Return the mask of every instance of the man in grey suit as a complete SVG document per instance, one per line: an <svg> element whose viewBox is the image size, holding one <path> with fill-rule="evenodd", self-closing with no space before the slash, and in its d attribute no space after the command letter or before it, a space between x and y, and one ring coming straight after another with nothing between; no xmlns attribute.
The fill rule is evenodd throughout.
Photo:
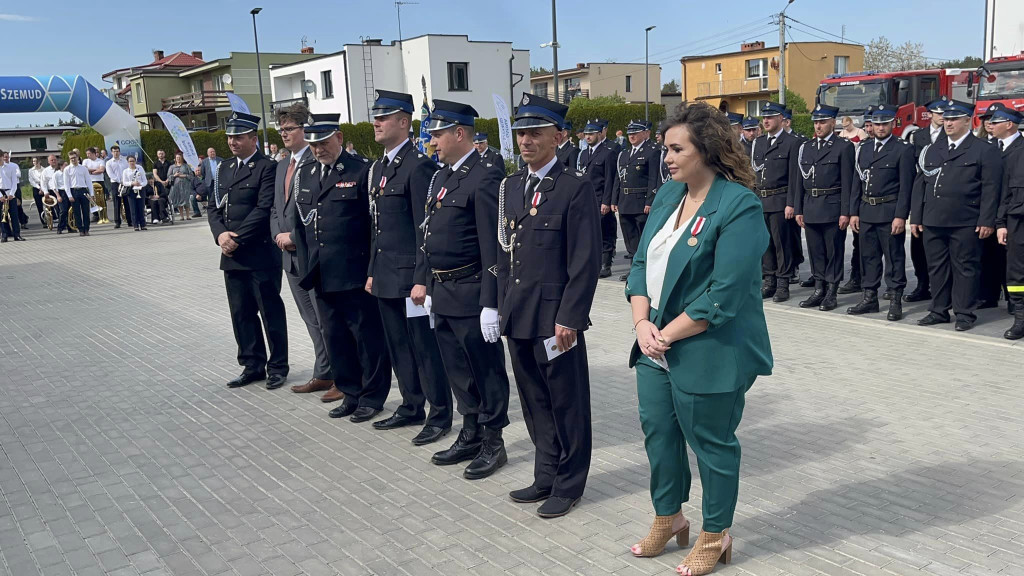
<svg viewBox="0 0 1024 576"><path fill-rule="evenodd" d="M207 156L200 163L199 167L195 170L195 174L202 184L202 188L206 191L207 198L212 194L219 166L221 161L218 157L215 149L211 146L207 151ZM193 205L194 216L199 215L197 200L203 200L202 195L196 192L193 196L192 206Z"/></svg>
<svg viewBox="0 0 1024 576"><path fill-rule="evenodd" d="M299 286L299 273L289 214L295 210L294 192L299 169L316 161L304 140L302 128L309 115L307 107L300 103L279 111L277 115L278 129L284 143L290 154L279 162L275 187L275 197L270 219L272 237L282 252L283 268L297 306L313 342L316 359L312 378L306 384L291 387L293 392L304 393L327 391L320 399L324 402L331 402L343 399L342 393L335 387L322 330L318 309L314 301L315 295L312 290L308 291Z"/></svg>

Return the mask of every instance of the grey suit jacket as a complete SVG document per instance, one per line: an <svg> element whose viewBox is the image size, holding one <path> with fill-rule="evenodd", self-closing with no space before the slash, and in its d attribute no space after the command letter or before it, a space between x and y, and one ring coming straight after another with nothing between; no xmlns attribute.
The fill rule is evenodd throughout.
<svg viewBox="0 0 1024 576"><path fill-rule="evenodd" d="M285 199L285 179L291 157L278 161L278 169L275 181L275 197L270 216L270 226L272 239L276 238L279 233L293 233L293 217L291 213L296 210L294 198L295 191L294 187L286 204ZM292 275L297 275L299 271L296 259L296 251L282 251L282 264L285 272ZM311 150L307 149L303 156L299 161L300 168L308 163L315 162ZM294 243L294 235L291 239Z"/></svg>

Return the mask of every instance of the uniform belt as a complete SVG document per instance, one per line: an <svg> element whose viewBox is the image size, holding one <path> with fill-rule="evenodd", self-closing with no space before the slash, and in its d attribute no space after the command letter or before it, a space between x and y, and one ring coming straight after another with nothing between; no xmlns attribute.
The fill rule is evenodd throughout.
<svg viewBox="0 0 1024 576"><path fill-rule="evenodd" d="M758 195L763 198L787 192L789 187L780 187L782 188L777 188L761 190L758 190Z"/></svg>
<svg viewBox="0 0 1024 576"><path fill-rule="evenodd" d="M442 282L458 280L472 276L480 272L482 268L481 263L476 262L472 264L451 270L438 270L432 269L431 273L436 282Z"/></svg>
<svg viewBox="0 0 1024 576"><path fill-rule="evenodd" d="M621 188L622 192L627 195L634 194L642 194L646 195L649 189L645 188Z"/></svg>
<svg viewBox="0 0 1024 576"><path fill-rule="evenodd" d="M865 203L873 206L897 200L898 198L898 194L892 194L890 195L874 197L865 197L861 200Z"/></svg>
<svg viewBox="0 0 1024 576"><path fill-rule="evenodd" d="M812 188L808 191L810 196L816 198L820 196L824 196L828 195L833 194L840 191L842 187L834 187L832 188Z"/></svg>

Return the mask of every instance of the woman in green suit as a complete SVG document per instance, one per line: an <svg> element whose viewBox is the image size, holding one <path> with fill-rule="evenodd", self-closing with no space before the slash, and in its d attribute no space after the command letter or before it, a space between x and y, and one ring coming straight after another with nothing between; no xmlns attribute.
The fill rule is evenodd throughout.
<svg viewBox="0 0 1024 576"><path fill-rule="evenodd" d="M710 573L718 562L729 562L732 540L728 534L737 501L740 449L735 433L743 412L745 394L758 375L770 375L773 363L760 292L761 260L769 239L758 197L749 189L755 176L724 114L704 103L680 107L665 123L666 164L673 178L658 191L627 281L626 294L631 304L637 340L629 359L637 374L639 413L651 468L651 491L656 517L651 533L631 549L635 556L656 556L674 535L682 547L689 543L689 524L681 512L681 503L688 501L691 480L686 449L687 443L696 455L703 491L703 526L696 544L676 570L680 575L695 576Z"/></svg>

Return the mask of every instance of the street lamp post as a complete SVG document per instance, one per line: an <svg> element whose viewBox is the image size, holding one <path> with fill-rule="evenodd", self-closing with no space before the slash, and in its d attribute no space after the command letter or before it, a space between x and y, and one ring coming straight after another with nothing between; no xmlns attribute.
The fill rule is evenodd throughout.
<svg viewBox="0 0 1024 576"><path fill-rule="evenodd" d="M788 0L787 4L783 10L779 13L779 32L780 44L779 48L780 52L779 73L779 101L780 105L785 106L786 102L785 67L786 50L785 35L785 10L796 0Z"/></svg>
<svg viewBox="0 0 1024 576"><path fill-rule="evenodd" d="M258 37L256 25L256 15L261 12L262 8L258 7L249 11L253 18L253 24L255 47L257 63L257 73L260 97L261 115L261 121L263 128L263 139L264 153L269 153L269 146L267 138L267 131L264 94L262 83L262 70L260 61L260 57L258 45Z"/></svg>
<svg viewBox="0 0 1024 576"><path fill-rule="evenodd" d="M657 26L650 26L645 29L645 121L649 121L649 104L650 100L649 95L649 32Z"/></svg>

